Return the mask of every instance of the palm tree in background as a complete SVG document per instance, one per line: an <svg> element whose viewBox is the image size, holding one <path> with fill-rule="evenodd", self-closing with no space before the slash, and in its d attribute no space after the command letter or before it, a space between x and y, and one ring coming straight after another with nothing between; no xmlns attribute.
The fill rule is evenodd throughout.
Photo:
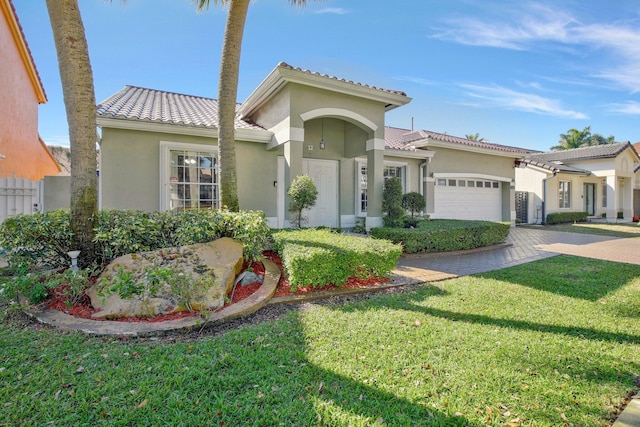
<svg viewBox="0 0 640 427"><path fill-rule="evenodd" d="M591 134L591 129L589 125L581 131L574 128L568 130L567 134L561 134L558 145L551 147L551 150L565 150L577 148L587 145L587 141Z"/></svg>
<svg viewBox="0 0 640 427"><path fill-rule="evenodd" d="M69 130L71 158L71 196L70 205L71 211L72 249L81 251L78 263L81 268L88 267L96 258L95 246L93 242L97 217L96 145L97 141L96 105L93 79L84 27L78 5L77 0L46 0L47 7L55 42Z"/></svg>
<svg viewBox="0 0 640 427"><path fill-rule="evenodd" d="M479 133L474 133L476 134L469 134L465 135L465 138L469 140L480 142L484 142L485 140L485 138L483 137L481 138Z"/></svg>
<svg viewBox="0 0 640 427"><path fill-rule="evenodd" d="M550 148L555 151L559 150L565 150L589 146L609 144L615 143L615 139L613 135L606 138L599 134L591 134L591 126L587 126L582 131L575 129L569 129L566 134L561 134L560 137L559 144Z"/></svg>
<svg viewBox="0 0 640 427"><path fill-rule="evenodd" d="M192 0L199 12L209 7L211 3L229 6L223 42L218 87L218 156L221 205L232 211L239 211L235 147L235 121L240 57L244 28L250 0ZM293 5L302 6L306 4L306 0L288 0Z"/></svg>

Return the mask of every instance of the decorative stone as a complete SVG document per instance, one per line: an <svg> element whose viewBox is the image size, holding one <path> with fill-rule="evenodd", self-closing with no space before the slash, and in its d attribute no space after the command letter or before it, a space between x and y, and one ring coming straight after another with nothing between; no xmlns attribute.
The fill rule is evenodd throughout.
<svg viewBox="0 0 640 427"><path fill-rule="evenodd" d="M187 310L218 309L224 305L225 297L232 289L236 275L240 272L243 262L243 246L229 238L223 238L212 242L126 255L114 259L100 276L96 284L86 291L94 308L99 309L92 317L97 318L147 317Z"/></svg>
<svg viewBox="0 0 640 427"><path fill-rule="evenodd" d="M240 273L236 279L234 284L238 284L241 286L246 286L252 283L258 282L262 283L263 277L254 273L254 272L249 271L245 271L241 273Z"/></svg>

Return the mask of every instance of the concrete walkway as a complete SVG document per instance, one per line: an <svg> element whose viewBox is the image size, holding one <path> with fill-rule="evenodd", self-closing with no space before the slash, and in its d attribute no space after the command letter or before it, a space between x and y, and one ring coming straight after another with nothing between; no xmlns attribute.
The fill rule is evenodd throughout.
<svg viewBox="0 0 640 427"><path fill-rule="evenodd" d="M632 238L620 238L516 227L511 229L506 245L500 245L494 248L483 248L476 250L451 253L415 255L403 255L394 273L407 279L425 282L441 280L505 268L563 254L636 264L640 265L640 237Z"/></svg>

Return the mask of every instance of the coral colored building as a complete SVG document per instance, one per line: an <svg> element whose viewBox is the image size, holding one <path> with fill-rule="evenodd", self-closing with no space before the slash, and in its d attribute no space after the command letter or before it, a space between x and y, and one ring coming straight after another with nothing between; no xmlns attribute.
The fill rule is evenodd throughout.
<svg viewBox="0 0 640 427"><path fill-rule="evenodd" d="M13 175L37 181L47 175L58 175L60 168L38 134L38 105L46 102L46 95L14 7L11 0L0 0L0 178Z"/></svg>

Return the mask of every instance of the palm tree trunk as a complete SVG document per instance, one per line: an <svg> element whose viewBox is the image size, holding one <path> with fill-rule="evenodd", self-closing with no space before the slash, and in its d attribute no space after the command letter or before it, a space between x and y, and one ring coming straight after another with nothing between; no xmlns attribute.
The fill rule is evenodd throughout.
<svg viewBox="0 0 640 427"><path fill-rule="evenodd" d="M80 268L88 267L96 258L95 247L93 241L97 216L96 146L97 139L96 106L93 79L84 27L78 5L76 0L46 0L49 15L54 36L69 130L71 154L71 208L72 250L81 250L79 261Z"/></svg>
<svg viewBox="0 0 640 427"><path fill-rule="evenodd" d="M220 187L221 204L232 211L239 211L235 147L235 134L234 129L236 109L240 58L244 27L248 10L249 0L229 0L229 8L224 37L218 87L218 120L219 124L218 133L218 148Z"/></svg>

